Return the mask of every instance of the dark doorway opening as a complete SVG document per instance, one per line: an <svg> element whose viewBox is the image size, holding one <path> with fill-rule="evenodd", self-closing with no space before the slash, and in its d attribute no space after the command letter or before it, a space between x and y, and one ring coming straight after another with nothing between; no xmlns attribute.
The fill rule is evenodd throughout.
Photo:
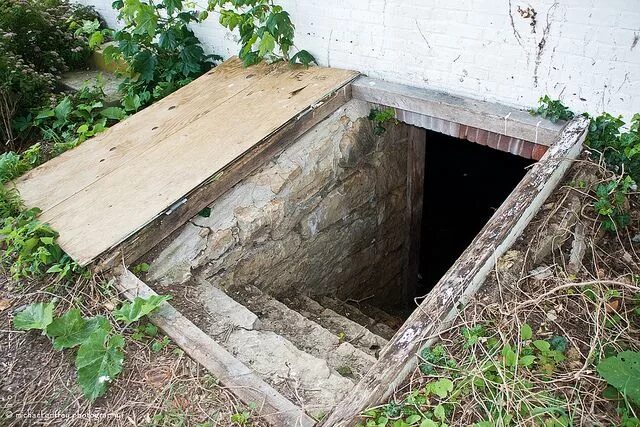
<svg viewBox="0 0 640 427"><path fill-rule="evenodd" d="M426 295L467 247L527 172L526 168L534 163L534 161L464 140L427 130L423 211L421 234L419 276L417 295Z"/></svg>

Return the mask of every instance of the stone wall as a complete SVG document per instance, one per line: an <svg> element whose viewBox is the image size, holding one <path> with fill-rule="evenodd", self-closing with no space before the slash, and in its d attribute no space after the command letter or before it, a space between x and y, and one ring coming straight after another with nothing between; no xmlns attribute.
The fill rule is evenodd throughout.
<svg viewBox="0 0 640 427"><path fill-rule="evenodd" d="M159 254L152 259L147 282L185 283L195 276L223 287L250 283L273 294L285 294L293 288L309 295L334 295L342 299L375 296L380 302L393 303L398 296L405 262L406 161L408 125L391 125L383 136L375 136L368 115L371 106L358 101L351 101L300 138L279 156L241 182L212 204L210 217L197 216L167 240Z"/></svg>

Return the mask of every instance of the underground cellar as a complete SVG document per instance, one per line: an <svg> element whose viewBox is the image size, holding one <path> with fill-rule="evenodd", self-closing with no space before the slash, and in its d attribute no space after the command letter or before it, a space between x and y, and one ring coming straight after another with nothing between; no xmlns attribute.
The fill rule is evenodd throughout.
<svg viewBox="0 0 640 427"><path fill-rule="evenodd" d="M220 86L226 97L209 106L207 75L98 137L26 175L18 185L28 204L43 206L43 217L59 230L61 246L82 264L115 270L119 278L117 285L127 298L160 293L174 296L150 319L246 403L257 404L262 414L276 425L314 425L319 418L327 425L341 425L392 391L411 368L416 351L442 326L460 301L474 293L495 261L514 241L579 152L586 120L579 118L562 127L538 123L526 113L500 106L379 82L335 69L290 70L273 66L248 71L228 62L209 74L221 73ZM429 130L512 154L540 161L526 171L523 164L505 192L516 186L504 202L492 202L497 210L478 234L470 231L463 253L450 255L448 269L415 311L404 310L423 289L417 287L421 246L427 245L415 231L423 221L423 207L430 204L428 189L429 139L442 138ZM367 117L372 106L393 107L399 122L378 137ZM243 116L221 117L217 110L230 107L264 116L264 122L247 131ZM144 261L151 265L147 274L138 278L125 268ZM60 174L72 174L76 179L64 188ZM97 163L98 173L73 166ZM282 105L265 116L264 105ZM53 188L50 192L33 192L35 187ZM87 213L76 206L93 206ZM189 107L200 111L192 117Z"/></svg>

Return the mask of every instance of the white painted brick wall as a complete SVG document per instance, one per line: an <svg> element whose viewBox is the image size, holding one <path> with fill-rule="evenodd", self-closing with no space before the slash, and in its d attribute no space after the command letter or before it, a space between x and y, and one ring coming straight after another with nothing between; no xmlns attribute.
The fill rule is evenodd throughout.
<svg viewBox="0 0 640 427"><path fill-rule="evenodd" d="M354 69L373 77L416 86L434 88L456 94L523 107L535 106L540 95L546 94L561 99L576 112L598 113L604 111L629 117L640 108L640 4L633 0L532 0L528 2L516 0L323 0L282 0L281 4L290 12L297 27L296 44L312 52L321 65ZM196 28L197 34L209 50L225 57L237 54L236 36L225 31L217 22L217 15L211 14L209 20ZM116 17L110 6L111 0L80 0L85 4L94 5L111 26L116 26ZM534 29L518 12L518 7L533 7L537 12L537 23Z"/></svg>

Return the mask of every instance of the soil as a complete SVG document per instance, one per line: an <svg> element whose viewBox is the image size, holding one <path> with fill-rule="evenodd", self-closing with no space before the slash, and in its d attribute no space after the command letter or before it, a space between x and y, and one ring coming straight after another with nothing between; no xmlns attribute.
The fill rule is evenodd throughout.
<svg viewBox="0 0 640 427"><path fill-rule="evenodd" d="M54 351L48 338L34 331L22 332L13 330L11 322L14 314L28 304L57 298L56 312L63 312L74 300L74 305L82 307L84 315L106 314L118 304L118 298L101 278L82 279L72 284L45 281L13 282L4 272L0 277L0 425L13 426L199 426L223 426L238 425L230 420L234 414L246 412L251 425L267 425L244 406L197 363L188 357L172 343L157 351L152 350L152 343L162 342L163 336L148 337L135 341L131 331L125 333L126 340L124 370L110 386L106 394L92 404L85 399L77 383L74 362L75 350Z"/></svg>

